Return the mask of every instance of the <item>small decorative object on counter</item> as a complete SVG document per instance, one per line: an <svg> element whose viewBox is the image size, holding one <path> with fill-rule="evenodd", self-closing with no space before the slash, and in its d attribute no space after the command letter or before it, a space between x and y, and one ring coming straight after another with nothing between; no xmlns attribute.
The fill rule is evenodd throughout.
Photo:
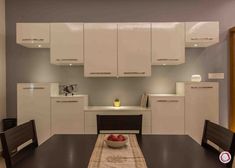
<svg viewBox="0 0 235 168"><path fill-rule="evenodd" d="M144 92L141 97L141 101L140 106L143 107L148 107L148 96L146 92Z"/></svg>
<svg viewBox="0 0 235 168"><path fill-rule="evenodd" d="M116 98L113 103L113 106L116 107L120 107L121 105L121 103L119 99L117 98Z"/></svg>
<svg viewBox="0 0 235 168"><path fill-rule="evenodd" d="M191 80L193 82L201 82L202 78L201 79L201 75L192 75Z"/></svg>
<svg viewBox="0 0 235 168"><path fill-rule="evenodd" d="M62 85L58 86L60 87L60 94L65 95L65 96L72 95L73 96L77 91L77 84L65 84L67 85Z"/></svg>

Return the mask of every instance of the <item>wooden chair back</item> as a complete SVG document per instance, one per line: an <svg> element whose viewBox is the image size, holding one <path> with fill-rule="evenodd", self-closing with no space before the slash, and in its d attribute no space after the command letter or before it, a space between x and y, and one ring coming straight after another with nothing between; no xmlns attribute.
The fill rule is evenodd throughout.
<svg viewBox="0 0 235 168"><path fill-rule="evenodd" d="M232 159L226 166L230 168L232 167L232 165L235 149L235 134L231 131L219 125L209 121L210 120L205 120L204 130L201 144L203 147L215 150L219 152L218 149L217 149L208 143L208 141L212 142L213 143L219 147L221 149L225 151L228 151L231 155L231 159Z"/></svg>
<svg viewBox="0 0 235 168"><path fill-rule="evenodd" d="M97 115L97 133L100 134L102 130L117 130L121 131L128 130L134 130L138 131L138 134L141 135L142 133L142 115Z"/></svg>
<svg viewBox="0 0 235 168"><path fill-rule="evenodd" d="M0 134L2 145L3 150L3 154L7 168L11 168L27 154L27 152L31 151L37 147L38 146L38 142L36 132L35 124L34 120L31 120L31 121L10 129ZM23 144L25 144L26 146L19 150L16 149ZM24 143L27 143L27 145L26 144Z"/></svg>

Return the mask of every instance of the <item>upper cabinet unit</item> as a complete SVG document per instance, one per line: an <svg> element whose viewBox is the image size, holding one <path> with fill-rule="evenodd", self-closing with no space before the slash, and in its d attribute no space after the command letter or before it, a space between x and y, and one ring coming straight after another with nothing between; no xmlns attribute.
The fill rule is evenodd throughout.
<svg viewBox="0 0 235 168"><path fill-rule="evenodd" d="M176 65L180 64L185 63L185 25L184 23L176 22L172 22L166 23L168 22L164 23L152 23L152 65Z"/></svg>
<svg viewBox="0 0 235 168"><path fill-rule="evenodd" d="M62 65L76 65L83 64L83 24L81 23L51 23L51 29L50 33L51 37L50 52L51 63L53 64Z"/></svg>
<svg viewBox="0 0 235 168"><path fill-rule="evenodd" d="M219 22L186 22L186 47L208 47L219 42Z"/></svg>
<svg viewBox="0 0 235 168"><path fill-rule="evenodd" d="M17 39L17 44L30 48L49 48L50 46L50 24L48 23L17 23L16 27Z"/></svg>
<svg viewBox="0 0 235 168"><path fill-rule="evenodd" d="M87 23L85 24L84 25L84 59L85 57L84 64L84 75L87 77L116 77L117 75L117 24L115 23Z"/></svg>
<svg viewBox="0 0 235 168"><path fill-rule="evenodd" d="M118 24L118 76L123 77L132 77L151 76L151 24L149 23L122 23Z"/></svg>

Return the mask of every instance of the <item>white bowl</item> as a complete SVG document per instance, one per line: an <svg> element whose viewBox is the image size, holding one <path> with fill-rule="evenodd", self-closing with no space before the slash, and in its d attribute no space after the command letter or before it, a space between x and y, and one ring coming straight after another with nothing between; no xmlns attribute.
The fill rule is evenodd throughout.
<svg viewBox="0 0 235 168"><path fill-rule="evenodd" d="M128 140L128 139L125 135L125 140L123 141L115 141L107 140L107 138L104 139L106 140L104 140L107 145L108 146L112 148L119 148L123 147L127 144Z"/></svg>

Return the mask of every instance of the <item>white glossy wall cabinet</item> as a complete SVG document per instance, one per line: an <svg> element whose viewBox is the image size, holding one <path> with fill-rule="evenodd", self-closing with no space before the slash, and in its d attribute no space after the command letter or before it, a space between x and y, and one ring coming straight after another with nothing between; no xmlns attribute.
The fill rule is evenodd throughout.
<svg viewBox="0 0 235 168"><path fill-rule="evenodd" d="M187 82L185 83L177 83L176 86L177 94L186 96L185 97L185 133L189 135L196 141L201 144L202 133L203 135L204 122L206 119L216 123L220 122L219 121L219 86L217 82Z"/></svg>
<svg viewBox="0 0 235 168"><path fill-rule="evenodd" d="M51 41L50 46L50 54L51 62L52 64L63 65L76 65L83 64L83 24L81 23L51 23L50 28Z"/></svg>
<svg viewBox="0 0 235 168"><path fill-rule="evenodd" d="M123 77L128 77L151 76L151 24L149 23L122 23L118 24L118 76Z"/></svg>
<svg viewBox="0 0 235 168"><path fill-rule="evenodd" d="M152 122L152 134L180 134L184 134L184 97L182 96L171 96L163 95L165 96L154 95L150 95L149 102L151 107L152 113L152 118L151 116Z"/></svg>
<svg viewBox="0 0 235 168"><path fill-rule="evenodd" d="M49 48L50 46L50 24L48 23L16 23L17 44L30 48Z"/></svg>
<svg viewBox="0 0 235 168"><path fill-rule="evenodd" d="M40 144L47 140L51 135L51 126L50 122L51 117L50 98L52 90L52 86L56 84L38 83L33 83L31 84L27 83L23 84L23 83L17 85L17 115L18 125L26 122L30 120L35 120L36 127L39 144Z"/></svg>
<svg viewBox="0 0 235 168"><path fill-rule="evenodd" d="M206 47L210 46L219 42L219 22L187 22L185 23L186 25L186 47Z"/></svg>
<svg viewBox="0 0 235 168"><path fill-rule="evenodd" d="M165 23L152 23L152 65L176 65L180 64L185 63L185 25L184 23L176 22L167 22Z"/></svg>
<svg viewBox="0 0 235 168"><path fill-rule="evenodd" d="M79 97L53 97L51 100L51 125L52 135L55 134L84 134L84 112L83 110L86 103L87 106L87 96L83 96Z"/></svg>
<svg viewBox="0 0 235 168"><path fill-rule="evenodd" d="M85 57L84 64L84 73L85 77L116 77L117 75L117 24L115 23L85 23L84 26L84 59Z"/></svg>

